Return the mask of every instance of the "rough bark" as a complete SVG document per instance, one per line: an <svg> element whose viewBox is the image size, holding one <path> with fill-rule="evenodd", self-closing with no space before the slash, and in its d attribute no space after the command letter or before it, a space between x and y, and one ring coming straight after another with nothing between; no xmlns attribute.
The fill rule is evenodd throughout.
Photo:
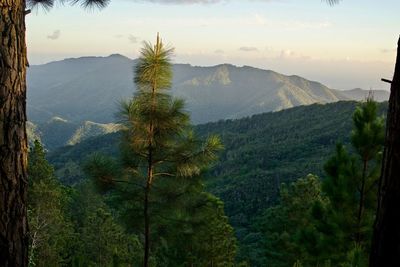
<svg viewBox="0 0 400 267"><path fill-rule="evenodd" d="M25 37L25 0L0 0L0 31L1 35L0 42L0 266L27 266L28 260L27 210L26 206L27 192L27 140L25 124L26 120L26 69L27 63Z"/></svg>
<svg viewBox="0 0 400 267"><path fill-rule="evenodd" d="M373 238L370 259L370 267L396 267L400 266L400 39L399 37L397 52L397 57L394 75L391 86L391 91L390 95L386 129L386 137L379 191L377 215L375 220Z"/></svg>

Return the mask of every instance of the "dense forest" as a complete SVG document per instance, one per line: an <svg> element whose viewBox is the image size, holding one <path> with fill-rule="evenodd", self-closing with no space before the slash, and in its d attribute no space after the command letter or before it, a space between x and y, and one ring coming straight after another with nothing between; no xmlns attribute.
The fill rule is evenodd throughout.
<svg viewBox="0 0 400 267"><path fill-rule="evenodd" d="M238 239L238 249L237 262L247 262L253 266L273 266L267 252L272 250L267 247L266 229L273 227L268 215L282 205L283 197L288 201L296 201L287 197L302 199L302 196L296 196L295 189L300 186L308 185L326 200L328 192L322 192L322 185L329 175L324 167L337 150L336 143L342 143L350 153L355 153L357 149L352 146L352 131L355 127L353 114L360 104L353 102L340 102L322 105L317 104L289 109L284 111L262 114L242 119L222 121L195 126L194 130L198 136L203 138L216 134L220 136L224 148L219 154L219 160L204 173L205 190L218 196L225 204L225 211ZM90 154L102 153L118 158L121 133L113 133L84 141L74 146L63 147L49 154L48 159L55 166L57 175L64 185L73 186L86 180L80 163L86 162ZM376 115L381 118L386 111L387 103L376 104ZM291 258L286 255L281 255L287 261L275 266L289 266L298 259ZM303 204L308 208L315 199L313 198ZM287 221L286 215L281 215L280 220ZM286 189L282 189L282 184L286 184ZM282 221L274 223L279 225Z"/></svg>

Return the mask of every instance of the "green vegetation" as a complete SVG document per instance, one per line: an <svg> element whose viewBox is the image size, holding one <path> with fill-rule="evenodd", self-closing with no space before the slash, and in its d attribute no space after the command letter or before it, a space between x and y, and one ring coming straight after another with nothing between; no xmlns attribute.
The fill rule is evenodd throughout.
<svg viewBox="0 0 400 267"><path fill-rule="evenodd" d="M225 149L219 154L219 159L207 174L206 189L220 198L225 204L225 211L231 223L240 242L239 259L256 259L262 252L260 245L263 238L257 226L257 218L263 214L267 208L278 204L280 183L289 184L301 177L305 177L312 173L322 178L326 177L324 166L335 149L335 144L339 142L348 147L350 154L356 151L350 146L351 142L350 134L353 128L352 117L357 105L355 102L339 102L324 105L314 104L314 105L298 107L278 112L261 114L237 120L220 121L196 126L195 131L198 135L204 137L214 134L219 134ZM58 177L64 182L73 183L84 179L78 167L89 154L97 151L117 157L119 153L116 148L120 138L120 132L90 139L77 145L59 149L51 153L49 159L54 165L57 170ZM380 116L386 111L387 103L379 104L377 112ZM66 162L71 170L65 170Z"/></svg>
<svg viewBox="0 0 400 267"><path fill-rule="evenodd" d="M331 89L322 84L294 75L288 76L274 71L245 66L240 67L228 64L223 64L207 67L192 66L188 64L173 64L173 87L171 91L173 96L185 99L187 109L191 115L191 119L195 124L232 118L239 118L265 112L280 110L302 105L308 105L314 103L327 103L342 100L364 100L369 90L360 90L342 91ZM114 122L118 107L116 103L123 98L129 98L136 89L132 81L132 66L137 65L137 60L132 60L124 56L115 54L105 57L90 57L72 58L40 65L32 65L28 70L27 76L29 88L28 109L28 118L34 123L46 127L45 122L56 116L80 124L85 121L90 121L104 123ZM374 90L374 95L378 101L388 100L388 92Z"/></svg>
<svg viewBox="0 0 400 267"><path fill-rule="evenodd" d="M298 180L289 187L283 186L280 193L280 204L270 208L259 219L259 228L263 234L264 251L256 262L257 266L291 266L298 261L305 266L320 266L324 264L331 266L367 266L370 246L373 221L377 203L378 180L381 163L381 155L383 148L384 133L383 118L377 116L377 104L369 99L357 107L353 115L353 129L351 136L352 152L347 152L343 145L338 144L335 153L325 164L326 177L321 184L318 178L310 175L306 178Z"/></svg>
<svg viewBox="0 0 400 267"><path fill-rule="evenodd" d="M87 160L84 168L86 175L92 179L98 189L107 195L110 204L127 230L139 238L143 251L143 256L135 262L145 266L233 266L236 254L236 239L223 209L223 202L205 191L201 178L202 171L216 158L216 152L222 148L217 136L210 136L204 143L199 141L192 131L189 122L189 117L183 110L184 106L182 100L172 98L168 93L171 82L171 68L169 60L172 50L165 48L158 37L155 46L146 43L142 51L135 72L135 80L138 90L130 101L122 102L120 115L123 127L120 142L120 157L116 159L99 154L95 154ZM112 216L104 211L97 210L87 218L90 228L83 226L85 238L98 238L107 240L113 234L122 232L112 224ZM91 258L97 261L113 259L111 251L99 244L93 244L96 252L91 254ZM127 244L128 240L118 239L115 244ZM126 258L131 254L124 252Z"/></svg>
<svg viewBox="0 0 400 267"><path fill-rule="evenodd" d="M145 44L135 68L136 93L132 99L121 104L121 131L85 140L76 145L55 150L50 157L65 188L54 177L54 171L44 159L43 148L35 141L31 159L32 178L30 216L32 228L31 257L32 264L67 263L79 266L108 266L133 264L146 266L233 266L239 262L241 266L361 266L366 266L369 253L384 135L384 120L382 115L387 106L368 99L360 104L345 102L321 105L317 104L235 120L220 121L197 126L192 131L183 101L170 96L172 69L169 59L172 52L158 38L155 45ZM87 124L88 132L96 132L102 125ZM220 78L229 85L229 78L223 72ZM41 221L50 222L51 227L43 227ZM222 146L217 136L221 136L225 149L221 151ZM218 153L221 159L212 165Z"/></svg>
<svg viewBox="0 0 400 267"><path fill-rule="evenodd" d="M29 207L28 205L29 231L29 266L129 266L137 260L137 256L141 246L136 236L128 233L119 225L115 221L111 210L105 203L103 198L94 191L93 187L90 183L85 182L74 187L66 187L61 185L54 175L53 167L45 160L45 153L41 144L36 140L29 154L29 178L30 184L28 193Z"/></svg>

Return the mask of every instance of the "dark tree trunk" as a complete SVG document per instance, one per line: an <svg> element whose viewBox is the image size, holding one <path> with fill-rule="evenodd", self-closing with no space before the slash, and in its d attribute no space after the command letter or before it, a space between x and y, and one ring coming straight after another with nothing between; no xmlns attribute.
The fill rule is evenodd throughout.
<svg viewBox="0 0 400 267"><path fill-rule="evenodd" d="M149 266L150 242L150 226L149 205L149 196L151 185L148 180L146 184L145 190L144 205L144 234L145 238L144 243L144 254L143 265L144 267L148 267ZM152 170L150 166L149 169L149 177L152 172Z"/></svg>
<svg viewBox="0 0 400 267"><path fill-rule="evenodd" d="M27 213L26 207L27 185L27 141L25 124L26 120L26 69L27 63L25 37L25 0L0 0L0 120L0 266L27 266L28 258Z"/></svg>
<svg viewBox="0 0 400 267"><path fill-rule="evenodd" d="M367 159L363 159L363 169L362 174L361 187L359 192L360 194L359 207L357 217L357 225L356 240L356 244L361 245L362 223L364 209L365 195L365 188L367 172L368 161Z"/></svg>
<svg viewBox="0 0 400 267"><path fill-rule="evenodd" d="M397 52L397 57L394 75L392 82L387 119L386 138L380 183L378 202L378 206L374 229L372 245L370 257L370 267L396 267L400 266L400 39L399 37Z"/></svg>

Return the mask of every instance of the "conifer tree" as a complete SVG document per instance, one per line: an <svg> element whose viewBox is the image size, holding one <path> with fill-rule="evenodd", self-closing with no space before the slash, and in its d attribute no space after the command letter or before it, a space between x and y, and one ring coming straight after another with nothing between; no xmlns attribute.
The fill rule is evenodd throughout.
<svg viewBox="0 0 400 267"><path fill-rule="evenodd" d="M400 218L398 210L398 204L400 201L400 168L399 164L400 160L400 145L399 141L400 129L400 123L399 119L400 115L400 37L397 43L397 54L393 78L391 84L388 113L387 118L385 148L383 157L382 170L379 185L379 193L377 213L374 225L374 230L371 253L370 262L370 267L387 266L400 266Z"/></svg>
<svg viewBox="0 0 400 267"><path fill-rule="evenodd" d="M313 175L308 175L307 177L299 179L289 185L282 185L280 192L280 204L274 207L268 208L260 219L260 227L265 237L263 242L265 254L265 261L262 265L276 267L290 267L300 263L309 265L305 266L320 266L326 260L320 255L323 255L323 249L318 231L316 231L312 214L315 212L315 206L323 210L328 203L326 197L323 195L319 178Z"/></svg>
<svg viewBox="0 0 400 267"><path fill-rule="evenodd" d="M30 12L29 8L40 6L48 10L54 6L55 2L76 4L80 4L84 7L89 8L93 6L103 7L107 5L110 0L1 0L0 5L0 30L2 34L0 45L0 170L0 195L2 199L0 203L0 248L0 266L28 266L28 252L27 197L27 186L28 182L27 165L28 148L26 126L26 70L28 65L25 32L26 28L25 18Z"/></svg>
<svg viewBox="0 0 400 267"><path fill-rule="evenodd" d="M45 158L45 153L41 144L36 140L29 154L29 163L28 168L30 184L28 194L29 205L28 206L28 216L30 228L29 234L30 238L29 266L60 266L65 264L65 253L67 245L72 235L72 231L71 223L67 218L65 213L66 199L65 192L54 175L54 171L52 167Z"/></svg>
<svg viewBox="0 0 400 267"><path fill-rule="evenodd" d="M113 188L119 191L119 198L130 201L125 201L126 208L133 210L130 214L132 222L138 221L138 217L143 219L143 236L144 250L143 267L149 266L153 244L152 233L159 229L152 229L158 219L171 217L183 203L186 195L190 193L194 182L198 181L201 170L217 157L215 153L221 148L219 140L216 136L209 137L204 144L197 140L190 128L189 117L184 111L184 102L178 99L174 99L167 93L171 86L172 72L170 60L173 49L166 47L158 36L155 45L145 42L136 66L134 81L138 89L132 100L122 103L120 115L124 128L123 139L121 143L121 162L116 162L101 156L95 156L86 166L87 173L93 177L102 188ZM143 216L137 216L139 210ZM154 237L160 238L160 234Z"/></svg>
<svg viewBox="0 0 400 267"><path fill-rule="evenodd" d="M113 215L116 211L111 210L105 202L106 198L98 194L90 181L86 181L73 188L71 196L70 215L74 223L75 233L75 239L72 245L71 252L71 257L69 265L76 266L137 266L141 261L141 245L136 235L127 233L123 226L117 223Z"/></svg>
<svg viewBox="0 0 400 267"><path fill-rule="evenodd" d="M319 221L320 226L320 230L324 232L325 238L332 244L342 244L339 246L331 247L330 251L337 250L332 255L331 259L335 262L339 261L344 262L347 256L348 251L354 251L354 255L359 255L363 252L363 258L367 257L370 246L372 227L376 205L379 175L381 166L381 157L384 139L384 122L383 118L378 116L377 105L372 98L368 98L365 102L359 105L353 115L353 130L351 134L351 143L354 149L353 153L348 153L343 145L337 144L336 153L332 158L328 160L324 167L328 177L324 181L323 188L330 200L330 204L324 221L325 227L321 227L322 221Z"/></svg>

